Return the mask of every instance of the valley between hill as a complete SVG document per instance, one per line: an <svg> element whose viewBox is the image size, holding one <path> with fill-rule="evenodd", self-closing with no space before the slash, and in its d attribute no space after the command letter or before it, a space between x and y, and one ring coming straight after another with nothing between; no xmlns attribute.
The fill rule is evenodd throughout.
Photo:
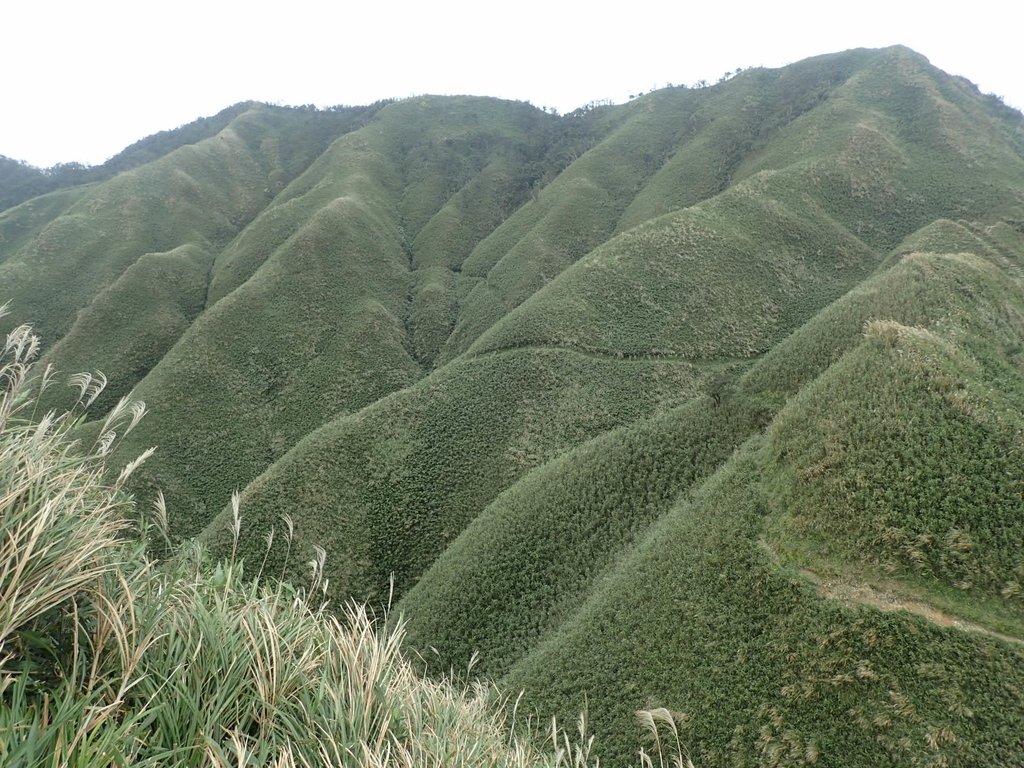
<svg viewBox="0 0 1024 768"><path fill-rule="evenodd" d="M97 418L132 391L152 412L115 450L115 465L159 446L131 483L141 501L165 493L174 540L196 538L217 554L232 549L230 493L241 490L241 557L299 582L316 545L325 548L329 597L382 605L393 594L407 623L406 645L431 670L473 668L509 691L525 690L521 711L571 722L586 707L603 765L626 765L635 753L634 710L661 706L674 713L695 765L1024 765L1024 117L904 47L836 53L773 70L752 68L712 87L660 89L618 106L593 106L562 116L498 99L429 96L325 112L247 104L125 155L119 167L0 210L0 283L13 311L0 331L30 321L47 345L43 362L63 371L102 369L112 383L92 411ZM67 407L75 397L54 386L44 406ZM292 549L266 543L294 528Z"/></svg>

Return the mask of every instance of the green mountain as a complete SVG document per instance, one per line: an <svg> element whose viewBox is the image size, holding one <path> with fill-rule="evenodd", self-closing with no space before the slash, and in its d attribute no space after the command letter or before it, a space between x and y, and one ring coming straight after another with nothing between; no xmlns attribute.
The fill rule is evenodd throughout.
<svg viewBox="0 0 1024 768"><path fill-rule="evenodd" d="M1024 139L1024 117L903 47L826 55L774 70L750 69L711 87L661 89L628 102L556 116L523 104L476 97L426 97L326 112L245 104L136 150L107 177L55 188L0 211L0 280L17 322L31 322L48 343L45 361L66 372L99 368L112 382L92 411L97 418L131 390L152 410L113 455L122 464L152 445L159 450L132 478L141 500L165 492L173 536L229 548L230 493L242 491L241 554L270 573L301 580L316 545L324 547L331 599L395 600L408 621L407 643L430 669L473 668L510 691L526 690L520 711L571 720L586 707L604 764L627 764L636 743L635 709L663 706L674 713L695 765L1024 765ZM75 395L52 386L47 403L67 406Z"/></svg>

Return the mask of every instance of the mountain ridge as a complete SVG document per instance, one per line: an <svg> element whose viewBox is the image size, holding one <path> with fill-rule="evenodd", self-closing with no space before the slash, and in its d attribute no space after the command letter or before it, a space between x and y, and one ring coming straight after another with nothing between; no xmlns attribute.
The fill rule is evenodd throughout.
<svg viewBox="0 0 1024 768"><path fill-rule="evenodd" d="M1024 658L1015 644L932 625L917 616L831 601L800 573L857 584L894 583L923 602L995 632L1020 637L1024 623L1024 510L1014 469L1024 415L1024 120L904 47L824 55L776 70L749 69L707 89L672 88L558 117L522 103L477 97L420 97L327 115L247 104L215 131L102 182L47 193L0 211L0 279L11 293L13 314L45 333L45 364L103 369L116 384L94 410L97 417L129 391L151 403L152 414L117 448L115 463L160 446L131 482L140 499L164 491L176 540L196 536L216 553L231 547L229 496L238 488L243 505L240 555L297 580L315 544L326 548L331 599L395 600L408 621L407 645L443 668L463 668L480 652L477 669L525 695L524 708L571 718L587 701L601 751L613 765L629 759L632 710L660 705L676 711L698 764L869 764L939 760L1008 765L1024 753L1012 725L1024 712ZM295 550L266 549L287 516ZM53 387L48 404L74 400Z"/></svg>

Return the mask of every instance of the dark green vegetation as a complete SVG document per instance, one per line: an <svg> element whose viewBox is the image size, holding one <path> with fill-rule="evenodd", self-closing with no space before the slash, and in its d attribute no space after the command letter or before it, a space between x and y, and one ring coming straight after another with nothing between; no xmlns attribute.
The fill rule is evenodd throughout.
<svg viewBox="0 0 1024 768"><path fill-rule="evenodd" d="M0 155L0 210L14 206L21 202L50 192L108 180L117 174L155 160L181 147L214 137L226 128L241 114L256 107L262 110L304 114L298 121L293 118L291 130L303 132L305 140L322 147L339 133L369 119L383 103L362 107L335 107L323 112L312 107L288 108L274 108L253 102L243 102L227 108L212 116L198 119L188 124L141 139L99 165L88 166L75 162L62 163L43 169Z"/></svg>
<svg viewBox="0 0 1024 768"><path fill-rule="evenodd" d="M122 489L130 468L110 482L105 462L111 444L131 431L146 411L138 401L123 401L103 423L109 437L85 447L75 437L82 406L33 420L43 377L35 369L40 340L23 324L0 346L0 420L0 763L7 768L51 766L163 766L188 767L267 766L413 768L429 765L472 768L583 768L590 764L507 732L507 707L490 699L488 688L419 678L402 652L402 625L388 627L371 617L364 605L350 604L340 617L328 609L318 585L324 576L318 566L303 586L244 577L243 564L233 557L215 561L192 539L156 563L147 554L147 539L164 538L164 514L146 515ZM554 745L574 747L569 735L552 729Z"/></svg>
<svg viewBox="0 0 1024 768"><path fill-rule="evenodd" d="M262 562L266 537L296 529L289 574L297 578L317 543L325 547L331 596L387 600L392 574L410 645L433 669L463 668L479 651L477 670L526 695L524 708L569 719L586 703L605 763L622 765L634 751L633 710L661 706L676 712L697 765L1024 765L1024 377L1024 119L903 47L819 57L778 70L749 70L711 88L659 90L625 104L556 117L526 105L479 98L431 97L328 114L251 105L159 157L98 183L55 191L0 212L0 284L48 341L46 360L68 371L89 362L116 381L100 412L132 387L153 409L113 457L124 461L153 444L160 448L132 480L137 494L165 490L173 535L229 547L227 497L242 488L242 555ZM284 568L285 553L270 549L268 571Z"/></svg>

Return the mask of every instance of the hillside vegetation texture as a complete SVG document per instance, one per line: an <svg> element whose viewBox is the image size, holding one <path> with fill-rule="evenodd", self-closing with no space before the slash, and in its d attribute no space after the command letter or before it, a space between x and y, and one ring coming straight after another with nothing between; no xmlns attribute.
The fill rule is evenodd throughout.
<svg viewBox="0 0 1024 768"><path fill-rule="evenodd" d="M104 421L127 393L150 404L150 414L109 448L109 466L120 467L157 448L117 489L167 510L166 537L148 537L145 556L157 560L197 548L226 563L241 606L308 581L310 560L329 606L393 604L391 630L426 681L468 671L513 696L524 723L572 722L585 710L602 766L636 763L638 710L696 766L1024 766L1024 116L903 47L825 55L775 70L749 69L708 87L659 89L619 106L591 106L563 116L495 98L429 96L324 112L246 104L129 148L117 167L34 191L31 169L6 167L0 189L0 286L12 309L0 332L27 321L44 341L37 370L103 371L109 379L73 430L82 445L104 440ZM43 391L35 415L81 407L76 392L57 385Z"/></svg>
<svg viewBox="0 0 1024 768"><path fill-rule="evenodd" d="M192 540L157 564L144 552L149 536L166 536L166 508L159 498L152 515L141 512L122 485L150 454L140 454L111 481L106 479L110 449L146 415L142 401L122 400L105 419L103 437L84 451L74 438L81 411L102 392L102 383L81 378L74 409L33 419L40 392L54 380L32 370L40 342L28 326L19 326L7 337L0 361L0 472L4 482L0 510L0 761L5 766L233 766L415 768L425 765L584 768L592 764L584 720L575 739L552 724L548 749L507 733L509 707L483 685L456 687L451 680L427 681L417 676L401 653L402 627L386 628L353 602L338 617L324 602L323 555L313 560L308 586L298 589L283 581L262 587L233 555L216 563ZM638 713L653 735L678 735L671 718L657 710ZM235 534L239 531L238 499L234 496ZM290 551L290 536L280 543Z"/></svg>

